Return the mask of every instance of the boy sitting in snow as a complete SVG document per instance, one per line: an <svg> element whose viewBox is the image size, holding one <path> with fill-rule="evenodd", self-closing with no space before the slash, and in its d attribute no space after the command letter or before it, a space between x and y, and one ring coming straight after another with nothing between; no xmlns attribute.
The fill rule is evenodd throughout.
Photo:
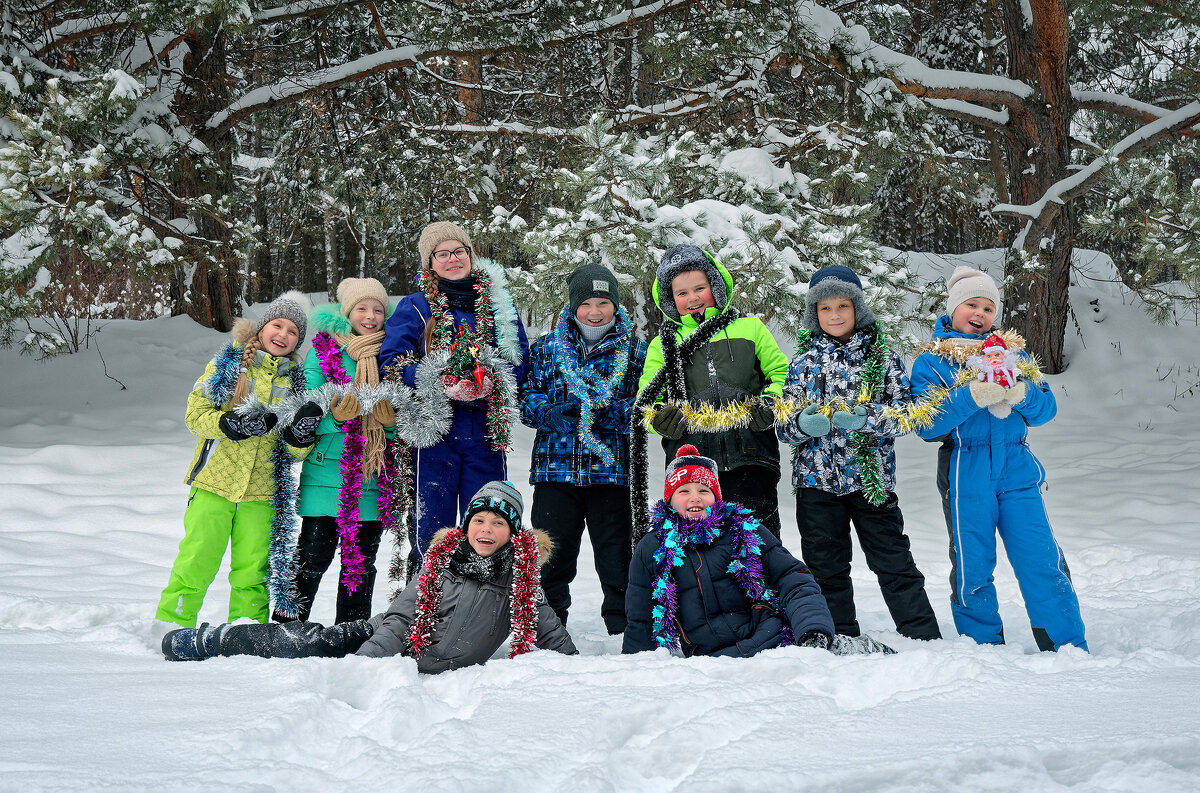
<svg viewBox="0 0 1200 793"><path fill-rule="evenodd" d="M819 588L806 567L792 556L772 533L765 531L750 511L735 503L722 501L716 461L700 455L694 446L684 445L668 467L663 498L651 511L651 530L637 545L630 568L626 604L628 624L623 639L624 654L664 647L676 654L748 657L766 649L792 644L833 649L838 652L892 651L867 637L834 637L834 624Z"/></svg>
<svg viewBox="0 0 1200 793"><path fill-rule="evenodd" d="M329 627L302 621L280 624L228 624L172 631L165 635L161 646L168 661L199 660L211 656L256 655L263 657L340 657L353 653L369 657L415 656L420 673L434 673L485 662L512 633L509 658L540 647L571 655L577 652L569 635L539 592L539 568L552 550L546 534L522 527L523 498L509 481L493 481L481 487L466 508L461 527L439 531L423 560L421 571L384 613L367 620L352 621Z"/></svg>

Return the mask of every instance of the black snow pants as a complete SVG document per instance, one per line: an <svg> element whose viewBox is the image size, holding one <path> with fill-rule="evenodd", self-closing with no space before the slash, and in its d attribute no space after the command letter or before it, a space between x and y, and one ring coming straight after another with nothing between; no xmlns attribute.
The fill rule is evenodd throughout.
<svg viewBox="0 0 1200 793"><path fill-rule="evenodd" d="M355 653L370 637L373 632L367 620L357 620L327 627L315 622L297 621L282 623L227 624L219 627L215 645L215 655L222 656L249 655L271 658L340 657Z"/></svg>
<svg viewBox="0 0 1200 793"><path fill-rule="evenodd" d="M858 636L860 631L853 599L853 587L850 575L852 552L850 526L852 521L869 568L877 575L883 597L898 632L909 638L928 640L941 638L940 629L924 588L924 577L917 568L911 553L909 540L903 530L903 519L896 494L892 493L878 506L871 505L861 491L839 496L815 488L800 488L797 492L797 517L803 560L813 574L825 597L838 634Z"/></svg>
<svg viewBox="0 0 1200 793"><path fill-rule="evenodd" d="M626 627L625 596L632 551L632 518L629 487L617 485L578 486L556 482L535 483L531 513L531 524L550 535L555 548L541 571L541 584L548 603L565 626L571 602L570 585L577 575L577 561L585 525L592 545L594 562L602 593L601 615L608 633L613 635L622 633Z"/></svg>
<svg viewBox="0 0 1200 793"><path fill-rule="evenodd" d="M780 478L779 472L766 466L756 465L747 465L718 473L723 501L738 503L751 510L760 523L778 539L781 535L781 522L779 517L777 488Z"/></svg>
<svg viewBox="0 0 1200 793"><path fill-rule="evenodd" d="M323 577L330 566L339 544L336 518L331 516L305 516L303 520L297 548L297 573L295 582L300 604L296 619L306 621L311 613L312 605ZM338 575L335 623L340 623L370 618L372 614L372 595L377 572L375 562L382 535L382 523L378 521L361 521L358 530L358 542L364 561L365 576L353 593L349 592ZM275 613L272 618L277 622L287 622L291 619Z"/></svg>

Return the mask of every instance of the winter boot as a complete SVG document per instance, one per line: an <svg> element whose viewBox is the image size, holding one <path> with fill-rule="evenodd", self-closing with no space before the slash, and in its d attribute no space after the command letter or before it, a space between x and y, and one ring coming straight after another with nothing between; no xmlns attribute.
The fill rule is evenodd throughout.
<svg viewBox="0 0 1200 793"><path fill-rule="evenodd" d="M179 629L168 632L163 638L161 647L165 658L172 661L182 661L201 660L216 654L216 644L218 629L207 623L203 623L196 629Z"/></svg>
<svg viewBox="0 0 1200 793"><path fill-rule="evenodd" d="M830 650L836 655L869 654L873 653L896 654L894 649L866 635L850 636L839 634L835 636Z"/></svg>

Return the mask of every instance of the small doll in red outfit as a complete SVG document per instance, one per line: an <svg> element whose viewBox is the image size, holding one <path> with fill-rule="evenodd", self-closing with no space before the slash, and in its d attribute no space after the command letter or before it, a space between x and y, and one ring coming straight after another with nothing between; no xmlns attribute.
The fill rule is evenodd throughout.
<svg viewBox="0 0 1200 793"><path fill-rule="evenodd" d="M998 384L1007 389L1015 386L1020 375L1017 354L1009 350L1008 345L1000 335L993 333L984 340L979 354L970 356L965 360L968 366L979 370L976 380ZM1005 400L987 407L998 418L1005 418L1011 411L1011 405Z"/></svg>

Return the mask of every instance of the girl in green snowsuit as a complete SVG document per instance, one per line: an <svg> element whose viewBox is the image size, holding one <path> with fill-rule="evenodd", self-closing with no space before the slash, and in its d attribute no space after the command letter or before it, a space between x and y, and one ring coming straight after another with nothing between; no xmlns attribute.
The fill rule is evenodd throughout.
<svg viewBox="0 0 1200 793"><path fill-rule="evenodd" d="M288 592L291 556L290 537L294 515L291 469L293 460L305 457L321 413L312 406L302 407L288 425L276 431L277 416L267 408L304 389L303 369L296 365L296 351L306 335L309 300L300 292L288 292L271 303L257 323L242 317L235 321L231 340L208 365L189 396L185 424L199 440L184 483L191 486L184 522L185 533L155 614L158 619L193 628L206 591L217 573L227 545L231 548L229 621L247 617L265 623L269 613L267 578L272 558L277 564L270 586L280 608L295 612L295 595Z"/></svg>

